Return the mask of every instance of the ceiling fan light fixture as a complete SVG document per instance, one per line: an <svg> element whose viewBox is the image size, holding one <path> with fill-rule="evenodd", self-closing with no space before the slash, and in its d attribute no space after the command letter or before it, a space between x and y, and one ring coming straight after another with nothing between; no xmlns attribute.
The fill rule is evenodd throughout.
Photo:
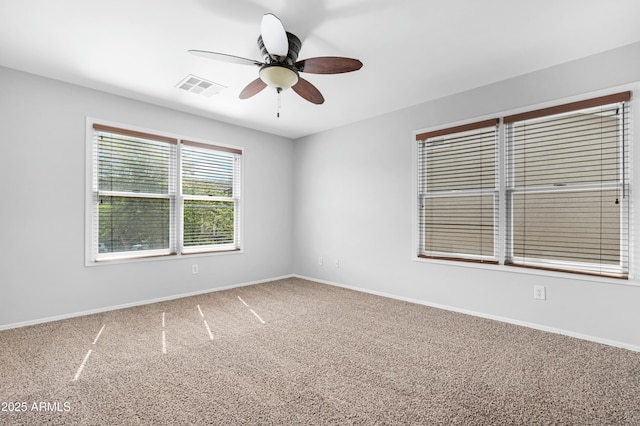
<svg viewBox="0 0 640 426"><path fill-rule="evenodd" d="M259 67L259 77L249 83L239 94L239 99L248 99L259 93L267 87L273 88L278 94L278 102L280 102L280 92L292 88L295 93L307 101L317 105L324 103L324 98L318 89L308 81L298 75L302 72L313 74L340 74L359 70L363 65L361 61L351 58L331 56L314 57L298 61L298 54L302 46L301 40L293 34L286 31L280 20L273 13L268 13L263 16L261 33L257 39L257 43L263 58L263 62L255 60L222 53L199 50L188 50L195 55L226 62Z"/></svg>
<svg viewBox="0 0 640 426"><path fill-rule="evenodd" d="M284 91L297 84L299 77L297 71L291 67L286 66L282 64L268 64L261 67L259 74L260 79L268 86L280 91Z"/></svg>

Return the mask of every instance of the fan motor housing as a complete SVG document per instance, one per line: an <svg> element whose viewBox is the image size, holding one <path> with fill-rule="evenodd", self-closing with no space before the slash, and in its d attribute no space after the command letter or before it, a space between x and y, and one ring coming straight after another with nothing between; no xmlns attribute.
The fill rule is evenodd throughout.
<svg viewBox="0 0 640 426"><path fill-rule="evenodd" d="M289 44L288 53L286 58L280 58L280 60L276 60L275 62L285 63L291 66L296 63L301 46L301 42L299 38L295 35L289 32L286 32ZM257 43L262 55L263 59L265 63L269 64L273 63L274 59L270 55L265 47L262 36L261 34L258 38Z"/></svg>

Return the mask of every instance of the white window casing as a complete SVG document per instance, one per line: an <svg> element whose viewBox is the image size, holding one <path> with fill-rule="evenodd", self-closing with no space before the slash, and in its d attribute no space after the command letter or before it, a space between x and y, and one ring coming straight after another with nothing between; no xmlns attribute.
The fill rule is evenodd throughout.
<svg viewBox="0 0 640 426"><path fill-rule="evenodd" d="M88 186L86 265L110 261L204 253L241 252L241 191L242 149L217 145L115 126L88 119L87 188Z"/></svg>
<svg viewBox="0 0 640 426"><path fill-rule="evenodd" d="M492 265L515 266L551 272L569 272L603 277L628 279L632 270L631 203L631 92L627 91L544 108L422 132L415 135L416 174L415 258L439 261L462 261Z"/></svg>

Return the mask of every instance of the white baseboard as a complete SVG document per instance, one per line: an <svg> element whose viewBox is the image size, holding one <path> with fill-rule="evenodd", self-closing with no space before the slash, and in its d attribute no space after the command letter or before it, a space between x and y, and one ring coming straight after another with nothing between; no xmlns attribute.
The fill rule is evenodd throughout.
<svg viewBox="0 0 640 426"><path fill-rule="evenodd" d="M454 307L412 298L405 297L383 292L345 285L340 283L333 282L295 274L294 277L324 284L356 291L413 303L445 310L512 324L552 333L580 339L610 346L626 349L636 352L640 352L640 346L584 334L519 320Z"/></svg>
<svg viewBox="0 0 640 426"><path fill-rule="evenodd" d="M83 311L55 316L42 318L11 324L0 325L0 331L16 328L34 325L77 317L133 307L172 300L209 293L221 291L248 286L295 277L295 275L288 275L261 280L241 283L220 287L213 288L192 292L173 295L140 301L119 305Z"/></svg>

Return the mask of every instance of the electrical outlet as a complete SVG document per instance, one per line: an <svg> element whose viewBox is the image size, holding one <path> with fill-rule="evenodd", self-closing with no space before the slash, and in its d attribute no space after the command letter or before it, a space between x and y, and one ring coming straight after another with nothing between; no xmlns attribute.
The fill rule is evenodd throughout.
<svg viewBox="0 0 640 426"><path fill-rule="evenodd" d="M541 300L546 300L546 290L545 286L535 285L534 286L534 299Z"/></svg>
<svg viewBox="0 0 640 426"><path fill-rule="evenodd" d="M318 265L322 266L323 264L323 260L322 256L319 256L318 261Z"/></svg>
<svg viewBox="0 0 640 426"><path fill-rule="evenodd" d="M338 258L335 262L335 266L337 269L340 268L340 261Z"/></svg>
<svg viewBox="0 0 640 426"><path fill-rule="evenodd" d="M192 267L192 274L195 275L199 273L199 269L197 264L193 264Z"/></svg>

